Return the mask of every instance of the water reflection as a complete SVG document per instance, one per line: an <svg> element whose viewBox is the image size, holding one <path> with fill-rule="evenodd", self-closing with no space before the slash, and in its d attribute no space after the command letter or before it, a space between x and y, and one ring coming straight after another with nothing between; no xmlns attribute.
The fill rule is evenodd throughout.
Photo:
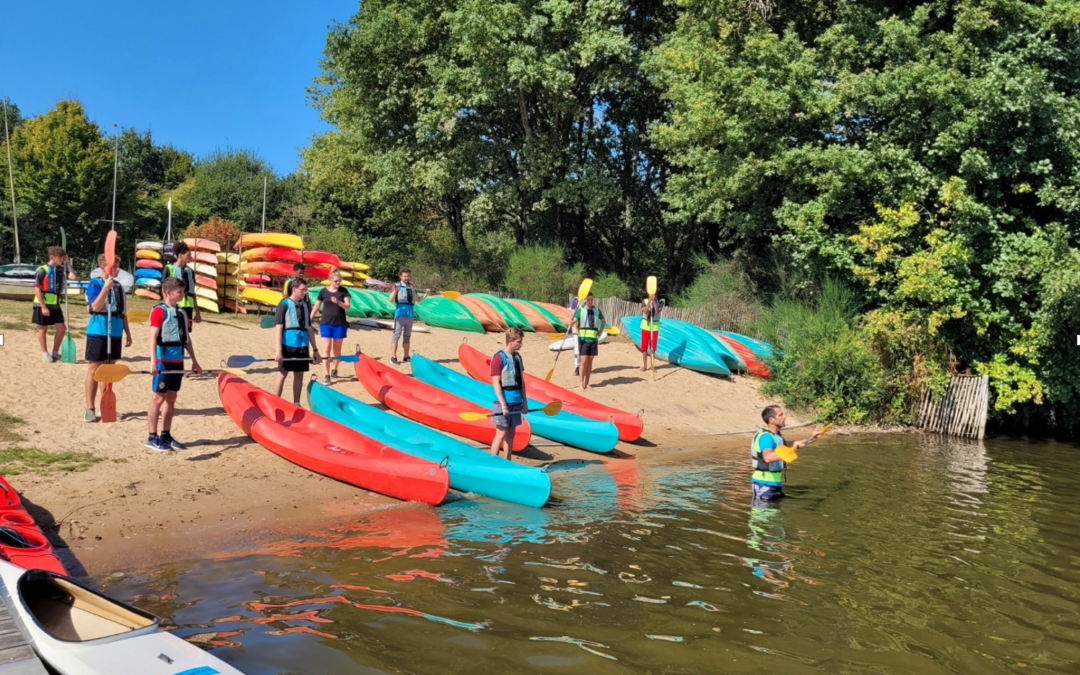
<svg viewBox="0 0 1080 675"><path fill-rule="evenodd" d="M588 669L594 673L803 672L947 673L1070 672L1080 659L1080 574L1076 495L1080 484L1067 463L1072 447L1007 441L950 444L924 437L874 436L850 439L838 436L808 452L788 472L790 498L764 507L752 504L744 452L646 464L629 460L582 464L552 474L559 506L537 510L484 499L462 500L437 509L408 507L269 541L259 555L157 569L103 584L107 589L171 620L179 633L251 673L493 673Z"/></svg>

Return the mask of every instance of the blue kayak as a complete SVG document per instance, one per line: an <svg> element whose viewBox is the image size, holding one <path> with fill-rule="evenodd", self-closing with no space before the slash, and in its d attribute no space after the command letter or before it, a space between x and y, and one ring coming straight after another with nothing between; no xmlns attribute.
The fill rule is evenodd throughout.
<svg viewBox="0 0 1080 675"><path fill-rule="evenodd" d="M613 450L618 440L618 430L612 422L589 419L563 410L552 416L539 413L529 414L528 420L534 434L571 446L595 452L605 453ZM493 385L475 380L414 353L411 360L413 374L418 380L439 388L479 405L490 409L496 400ZM529 398L528 408L542 408L544 403Z"/></svg>
<svg viewBox="0 0 1080 675"><path fill-rule="evenodd" d="M139 268L135 270L135 278L143 278L158 279L162 278L162 271L160 270L148 268Z"/></svg>
<svg viewBox="0 0 1080 675"><path fill-rule="evenodd" d="M309 405L312 411L337 422L381 443L411 455L437 463L446 462L452 488L532 507L544 506L552 490L549 476L539 469L508 461L415 422L388 413L350 397L322 384L313 381L308 384Z"/></svg>
<svg viewBox="0 0 1080 675"><path fill-rule="evenodd" d="M712 374L731 376L731 371L717 351L689 337L681 335L676 331L666 329L665 325L671 320L664 318L661 322L656 353L658 358L689 369ZM639 345L641 340L640 315L622 317L622 323L629 336Z"/></svg>
<svg viewBox="0 0 1080 675"><path fill-rule="evenodd" d="M745 362L733 349L707 330L686 322L672 319L663 319L661 325L661 333L665 330L672 331L678 336L694 340L706 348L715 350L731 371L745 371L749 368Z"/></svg>

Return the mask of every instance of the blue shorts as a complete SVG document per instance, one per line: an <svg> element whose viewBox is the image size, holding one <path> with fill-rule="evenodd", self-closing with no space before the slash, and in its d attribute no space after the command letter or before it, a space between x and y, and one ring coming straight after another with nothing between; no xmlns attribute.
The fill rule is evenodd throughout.
<svg viewBox="0 0 1080 675"><path fill-rule="evenodd" d="M184 370L184 362L158 361L158 374L154 376L152 383L152 388L155 393L160 394L164 394L168 392L176 392L180 390L183 378L182 374L171 375L167 371L180 371Z"/></svg>
<svg viewBox="0 0 1080 675"><path fill-rule="evenodd" d="M503 416L501 406L498 402L494 402L492 410L495 414L491 417L493 424L497 427L505 427L512 428L522 425L524 407L523 403L507 403L508 414Z"/></svg>
<svg viewBox="0 0 1080 675"><path fill-rule="evenodd" d="M320 326L320 335L322 338L337 339L344 339L347 335L348 325L322 324Z"/></svg>

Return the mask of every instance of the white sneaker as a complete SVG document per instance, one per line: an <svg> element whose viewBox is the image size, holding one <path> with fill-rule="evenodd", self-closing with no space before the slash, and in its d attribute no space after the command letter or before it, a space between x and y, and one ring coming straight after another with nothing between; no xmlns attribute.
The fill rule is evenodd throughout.
<svg viewBox="0 0 1080 675"><path fill-rule="evenodd" d="M47 352L43 352L42 355L42 361L46 363L52 363L54 360L52 356Z"/></svg>

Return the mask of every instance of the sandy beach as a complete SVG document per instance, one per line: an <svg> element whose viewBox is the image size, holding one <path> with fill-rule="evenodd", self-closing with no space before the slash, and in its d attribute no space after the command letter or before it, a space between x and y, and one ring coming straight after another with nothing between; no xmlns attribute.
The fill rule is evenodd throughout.
<svg viewBox="0 0 1080 675"><path fill-rule="evenodd" d="M84 301L72 300L69 325L75 329L79 358L78 364L43 363L29 319L31 304L0 300L0 330L5 336L0 361L10 383L0 391L0 411L24 421L10 428L19 437L0 444L0 448L27 447L53 452L74 451L89 453L98 460L83 471L26 472L7 476L52 540L76 569L90 574L256 546L244 535L271 522L280 532L286 519L305 524L314 519L413 506L320 476L286 461L252 442L222 411L214 377L187 378L180 393L173 435L189 445L187 450L168 453L146 451L146 409L151 396L149 376L130 376L115 386L119 419L115 424L84 423L84 330L87 318ZM688 448L745 448L746 434L760 426L760 409L768 403L759 395L760 380L740 375L729 381L658 362L655 374L640 371L640 354L626 338L606 342L597 360L589 395L602 403L642 414L646 428L640 441L620 444L612 455L599 455L540 440L515 459L537 465L557 461L652 461L669 451ZM200 365L210 369L232 354L273 357L273 331L260 329L254 317L203 314L205 318L232 323L248 330L202 323L192 333ZM503 337L434 329L429 333L413 333L413 350L462 371L455 352L462 339L490 354L503 345ZM352 329L345 345L349 353L359 344L364 352L387 362L391 332L377 329ZM527 334L522 351L527 370L542 377L554 357L546 334ZM149 327L133 325L133 347L125 349L123 362L135 369L148 369ZM377 403L356 380L351 368L342 367L335 388L368 403ZM576 390L572 352L563 352L551 382ZM259 387L272 388L274 372L270 364L249 369L250 380ZM148 308L153 304L136 299L132 307Z"/></svg>

